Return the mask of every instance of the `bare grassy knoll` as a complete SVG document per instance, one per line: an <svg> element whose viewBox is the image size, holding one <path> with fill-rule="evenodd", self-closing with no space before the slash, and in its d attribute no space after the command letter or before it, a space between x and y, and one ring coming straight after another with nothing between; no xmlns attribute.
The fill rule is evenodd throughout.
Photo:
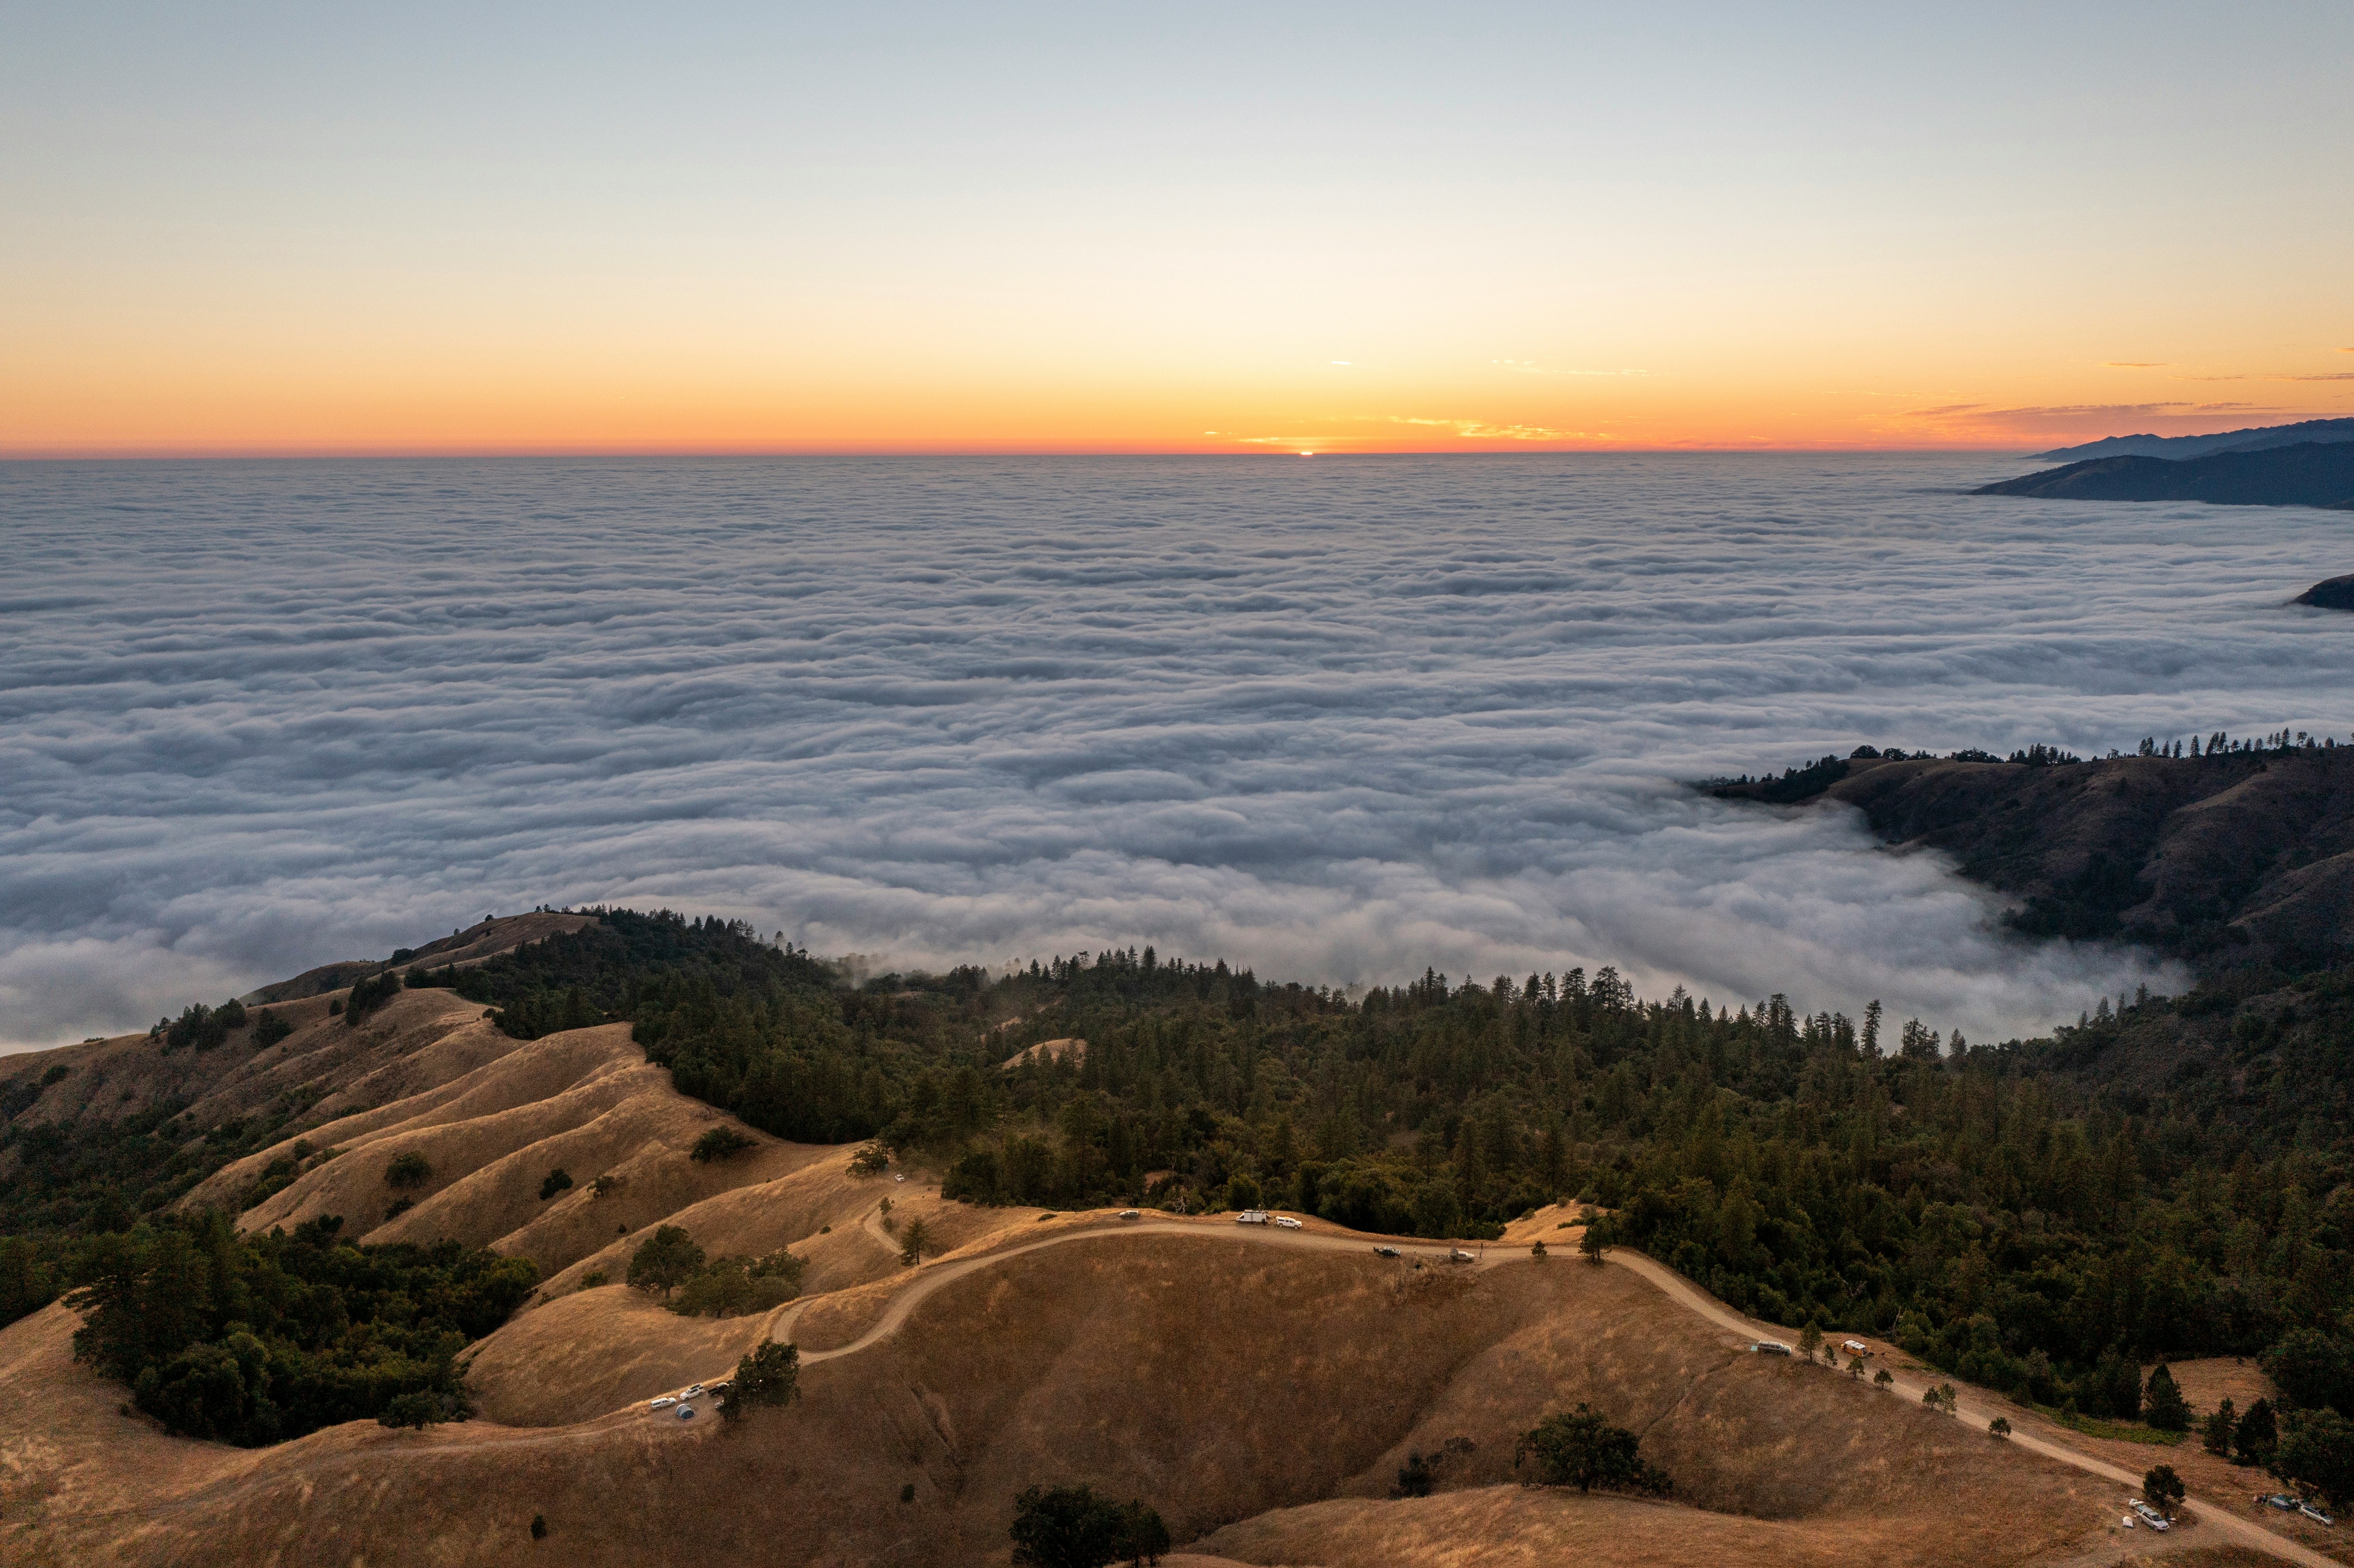
<svg viewBox="0 0 2354 1568"><path fill-rule="evenodd" d="M535 1512L566 1563L1002 1563L1013 1495L1033 1482L1078 1479L1160 1506L1179 1540L1243 1563L1341 1563L1277 1514L1257 1536L1227 1528L1277 1510L1334 1508L1333 1542L1397 1531L1390 1562L1482 1562L1442 1526L1451 1517L1509 1540L1591 1544L1595 1562L1650 1562L1659 1532L1736 1546L1712 1561L2024 1563L2064 1551L2103 1528L2109 1489L1831 1373L1749 1356L1626 1271L1523 1257L1477 1271L1416 1270L1360 1252L1265 1247L1208 1224L1199 1235L1107 1235L1042 1249L950 1280L878 1345L809 1367L800 1405L754 1413L737 1430L631 1412L534 1432L480 1422L414 1435L356 1425L252 1454L183 1442L113 1413L118 1393L65 1360L65 1313L54 1308L0 1335L10 1397L0 1415L10 1562L486 1563L510 1560ZM1635 1428L1679 1483L1675 1505L1565 1499L1510 1486L1511 1435L1543 1413L1584 1399ZM584 1362L627 1336L633 1308L599 1290L520 1319L569 1327ZM1429 1503L1382 1498L1407 1448L1442 1449L1458 1454ZM1638 1531L1576 1523L1613 1510L1662 1523Z"/></svg>

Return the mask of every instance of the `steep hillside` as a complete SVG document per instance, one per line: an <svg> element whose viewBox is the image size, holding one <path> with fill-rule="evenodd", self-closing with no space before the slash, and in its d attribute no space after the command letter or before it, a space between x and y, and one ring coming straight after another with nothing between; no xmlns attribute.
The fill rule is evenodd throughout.
<svg viewBox="0 0 2354 1568"><path fill-rule="evenodd" d="M2123 937L2195 961L2326 963L2354 956L2354 747L2294 747L2190 758L2130 757L2052 766L1914 758L1857 758L1817 765L1791 779L1716 787L1718 796L1797 804L1819 797L1858 808L1879 837L1898 847L1935 849L1953 856L1964 875L2022 901L2013 922L2029 936Z"/></svg>
<svg viewBox="0 0 2354 1568"><path fill-rule="evenodd" d="M1447 1510L1505 1540L1537 1530L1593 1545L1596 1562L1648 1562L1662 1541L1752 1542L1769 1560L2000 1563L2033 1562L2100 1528L2109 1498L2071 1473L1823 1369L1755 1358L1625 1271L1522 1257L1469 1273L1413 1272L1372 1254L1272 1250L1206 1223L1200 1236L1107 1236L1030 1253L951 1281L880 1344L809 1367L801 1404L750 1415L739 1430L629 1412L536 1433L477 1422L419 1434L346 1426L255 1454L181 1443L113 1414L113 1393L65 1358L65 1314L54 1308L0 1334L0 1379L16 1394L0 1413L10 1561L147 1563L511 1561L534 1513L547 1520L549 1548L569 1563L1002 1563L1013 1494L1034 1482L1075 1479L1156 1502L1181 1542L1271 1511L1356 1497L1346 1517L1429 1536L1433 1549L1387 1561L1461 1561ZM1672 1504L1566 1498L1508 1488L1513 1432L1582 1399L1637 1429L1679 1483ZM1306 1537L1278 1514L1260 1536L1228 1528L1203 1550L1252 1563L1373 1560L1305 1555ZM1431 1503L1379 1502L1409 1447L1457 1455ZM1298 1554L1265 1555L1270 1534L1301 1544Z"/></svg>
<svg viewBox="0 0 2354 1568"><path fill-rule="evenodd" d="M2220 452L2176 460L2149 456L2115 456L2097 458L1977 488L1972 493L2096 501L2196 501L2224 504L2303 505L2354 510L2354 442L2334 440Z"/></svg>

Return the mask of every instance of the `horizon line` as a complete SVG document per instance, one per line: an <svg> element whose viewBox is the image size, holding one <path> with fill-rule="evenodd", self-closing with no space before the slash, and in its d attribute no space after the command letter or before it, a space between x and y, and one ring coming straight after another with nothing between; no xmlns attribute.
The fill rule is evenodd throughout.
<svg viewBox="0 0 2354 1568"><path fill-rule="evenodd" d="M2016 445L1885 446L1776 444L1513 448L1465 450L1454 448L1360 450L1318 447L1236 450L1184 448L974 447L796 448L756 447L455 447L35 449L0 451L0 462L181 462L605 459L615 460L666 459L1086 458L1296 460L1301 457L1359 459L1444 457L1471 459L1680 455L1738 455L2039 456Z"/></svg>

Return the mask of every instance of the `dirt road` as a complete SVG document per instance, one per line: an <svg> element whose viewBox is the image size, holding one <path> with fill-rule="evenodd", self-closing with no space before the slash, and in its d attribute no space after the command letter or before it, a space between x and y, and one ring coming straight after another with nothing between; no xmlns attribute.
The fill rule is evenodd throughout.
<svg viewBox="0 0 2354 1568"><path fill-rule="evenodd" d="M1372 1236L1316 1226L1296 1231L1271 1226L1244 1226L1227 1219L1156 1218L1076 1228L968 1258L924 1265L907 1288L896 1294L872 1327L852 1342L834 1349L802 1353L803 1367L859 1353L896 1333L924 1300L961 1278L1011 1258L1063 1245L1130 1235L1177 1235L1307 1250L1362 1253L1375 1245L1396 1245L1404 1261L1477 1271L1527 1255L1520 1247L1488 1246L1469 1265L1447 1264L1451 1245ZM1614 1248L1606 1261L1636 1273L1681 1307L1745 1341L1787 1338L1787 1329L1750 1321L1644 1255ZM2344 1568L2343 1564L2194 1495L2187 1500L2200 1509L2200 1530L2213 1530L2208 1542L2236 1544L2311 1568ZM2013 1434L2013 1445L2115 1483L2128 1494L2139 1490L2142 1478L2107 1462L2030 1435ZM1980 1408L1976 1399L1965 1399L1954 1417L1982 1429L2001 1410ZM780 1308L769 1328L771 1340L788 1333L806 1302ZM1895 1375L1891 1396L1917 1401L1929 1384L1921 1380ZM879 1208L869 1223L880 1238Z"/></svg>

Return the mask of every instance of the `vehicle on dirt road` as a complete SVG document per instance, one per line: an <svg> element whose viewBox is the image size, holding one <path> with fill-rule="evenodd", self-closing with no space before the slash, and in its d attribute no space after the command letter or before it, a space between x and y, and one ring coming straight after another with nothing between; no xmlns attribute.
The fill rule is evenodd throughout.
<svg viewBox="0 0 2354 1568"><path fill-rule="evenodd" d="M655 1411L663 1410L679 1403L674 1396L663 1395L649 1401L649 1409Z"/></svg>
<svg viewBox="0 0 2354 1568"><path fill-rule="evenodd" d="M1749 1348L1755 1353L1765 1355L1789 1356L1793 1354L1792 1347L1777 1341L1758 1341L1752 1344Z"/></svg>
<svg viewBox="0 0 2354 1568"><path fill-rule="evenodd" d="M1133 1209L1120 1211L1117 1217L1123 1221L1135 1221L1140 1218L1140 1211Z"/></svg>
<svg viewBox="0 0 2354 1568"><path fill-rule="evenodd" d="M1242 1224L1265 1225L1270 1224L1270 1216L1267 1211L1257 1209L1249 1209L1238 1213L1235 1217L1235 1223Z"/></svg>
<svg viewBox="0 0 2354 1568"><path fill-rule="evenodd" d="M1476 1261L1475 1255L1466 1249L1456 1248L1449 1251L1448 1261L1452 1264L1469 1264Z"/></svg>
<svg viewBox="0 0 2354 1568"><path fill-rule="evenodd" d="M1275 1226L1296 1231L1303 1229L1303 1225L1300 1220L1288 1216L1275 1215L1271 1222Z"/></svg>
<svg viewBox="0 0 2354 1568"><path fill-rule="evenodd" d="M1373 1249L1379 1256L1390 1259L1397 1259L1401 1255L1397 1247L1386 1245L1376 1245Z"/></svg>
<svg viewBox="0 0 2354 1568"><path fill-rule="evenodd" d="M2297 1511L2304 1516L2326 1526L2334 1526L2334 1520L2331 1516L2309 1503L2299 1503Z"/></svg>
<svg viewBox="0 0 2354 1568"><path fill-rule="evenodd" d="M2299 1499L2289 1494L2275 1493L2272 1494L2256 1494L2254 1500L2285 1511L2294 1511L2300 1508Z"/></svg>

